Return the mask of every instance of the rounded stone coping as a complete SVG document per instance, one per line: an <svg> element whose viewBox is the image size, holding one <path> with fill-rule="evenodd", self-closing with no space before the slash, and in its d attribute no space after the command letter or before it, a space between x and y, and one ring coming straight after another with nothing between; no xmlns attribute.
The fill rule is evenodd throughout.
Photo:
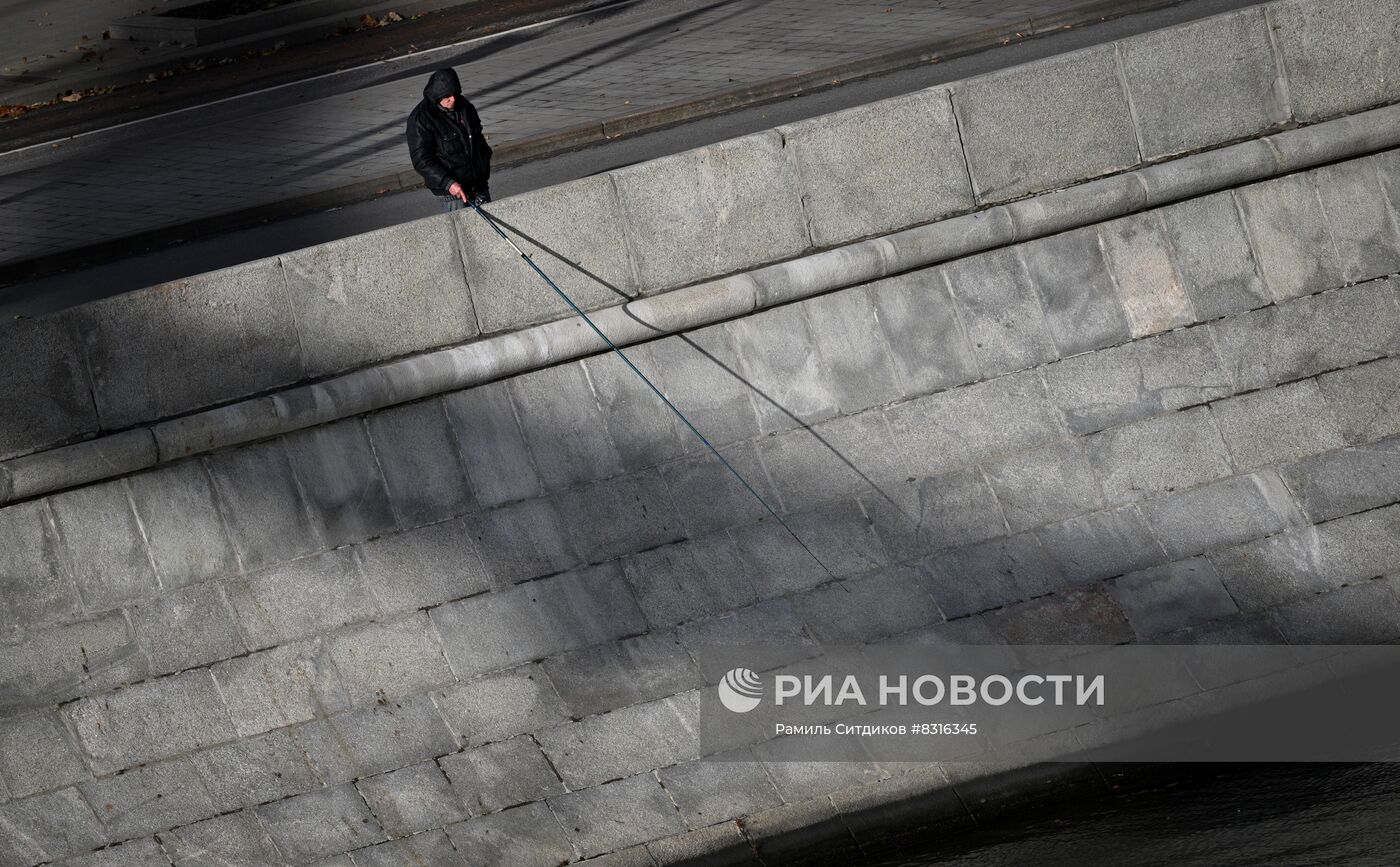
<svg viewBox="0 0 1400 867"><path fill-rule="evenodd" d="M901 231L596 311L592 320L619 346L626 346L740 317L757 311L1237 186L1400 146L1400 105L1392 105L1231 145ZM113 434L0 462L0 505L136 472L191 456L251 442L604 352L608 347L580 317L571 317L474 342L374 365L324 380Z"/></svg>

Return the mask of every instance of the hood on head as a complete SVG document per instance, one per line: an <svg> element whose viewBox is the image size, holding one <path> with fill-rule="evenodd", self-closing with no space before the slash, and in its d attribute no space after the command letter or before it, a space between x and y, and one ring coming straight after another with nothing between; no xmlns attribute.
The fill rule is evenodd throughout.
<svg viewBox="0 0 1400 867"><path fill-rule="evenodd" d="M449 95L460 95L461 91L460 81L456 72L450 68L445 68L434 71L423 91L426 100L433 103Z"/></svg>

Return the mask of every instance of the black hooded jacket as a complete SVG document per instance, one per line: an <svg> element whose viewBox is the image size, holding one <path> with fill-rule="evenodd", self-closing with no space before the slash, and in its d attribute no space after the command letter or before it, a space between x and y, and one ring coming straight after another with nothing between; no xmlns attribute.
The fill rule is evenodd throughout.
<svg viewBox="0 0 1400 867"><path fill-rule="evenodd" d="M424 89L424 99L412 111L407 122L407 142L414 168L423 176L429 190L438 195L448 195L448 189L455 180L469 196L485 191L489 178L491 150L483 135L480 119L474 107L461 94L460 80L453 69L435 70ZM448 95L457 95L453 110L443 110L437 101Z"/></svg>

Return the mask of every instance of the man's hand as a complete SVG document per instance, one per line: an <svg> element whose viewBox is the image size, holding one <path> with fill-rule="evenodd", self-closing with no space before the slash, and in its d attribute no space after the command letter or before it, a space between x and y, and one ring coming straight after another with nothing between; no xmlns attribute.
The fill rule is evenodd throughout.
<svg viewBox="0 0 1400 867"><path fill-rule="evenodd" d="M457 198L464 203L468 202L467 196L460 183L454 181L447 190L449 194Z"/></svg>

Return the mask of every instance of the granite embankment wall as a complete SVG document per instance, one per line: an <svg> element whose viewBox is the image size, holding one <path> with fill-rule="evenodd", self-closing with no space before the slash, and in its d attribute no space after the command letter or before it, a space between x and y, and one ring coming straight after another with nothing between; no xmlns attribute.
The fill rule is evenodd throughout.
<svg viewBox="0 0 1400 867"><path fill-rule="evenodd" d="M891 824L963 823L998 801L988 777L1112 734L1113 719L1042 735L998 765L785 762L782 739L738 746L741 761L707 762L693 733L698 699L717 680L690 651L759 635L809 647L868 643L1382 642L1400 629L1400 305L1400 113L1400 6L1332 1L1274 3L656 161L498 204L499 217L546 248L540 257L780 510L836 577L817 567L645 392L467 213L442 217L4 327L0 545L0 864L453 864L777 863L814 841L837 860L884 838ZM1031 778L1102 789L1098 768L1070 765Z"/></svg>

